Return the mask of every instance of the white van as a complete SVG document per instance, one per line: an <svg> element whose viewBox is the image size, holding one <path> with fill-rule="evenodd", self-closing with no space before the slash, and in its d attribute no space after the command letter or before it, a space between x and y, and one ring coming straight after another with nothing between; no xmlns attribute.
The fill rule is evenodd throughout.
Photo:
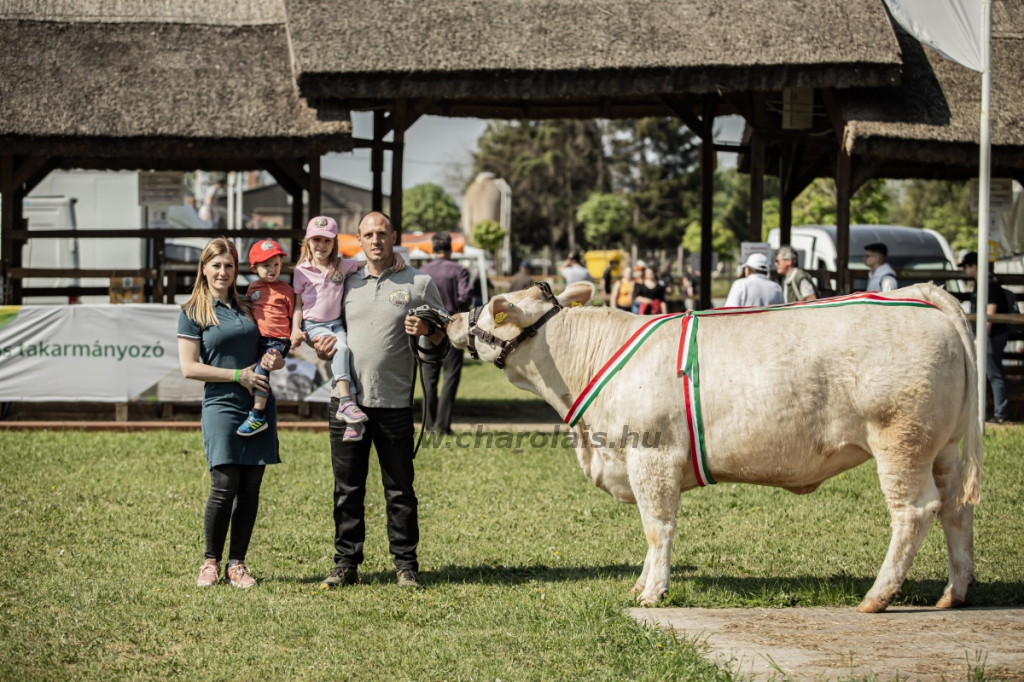
<svg viewBox="0 0 1024 682"><path fill-rule="evenodd" d="M945 238L937 232L927 229L886 225L850 225L849 266L855 292L866 290L868 273L863 261L865 245L876 243L884 243L888 250L887 262L896 270L957 270L955 257ZM799 255L799 266L807 270L827 269L833 273L836 269L836 227L832 225L820 226L801 226L792 228L791 245ZM779 229L775 228L769 232L769 243L774 251L779 248ZM958 280L950 280L947 285L951 290L959 291L961 284ZM911 281L899 281L900 286L911 285Z"/></svg>

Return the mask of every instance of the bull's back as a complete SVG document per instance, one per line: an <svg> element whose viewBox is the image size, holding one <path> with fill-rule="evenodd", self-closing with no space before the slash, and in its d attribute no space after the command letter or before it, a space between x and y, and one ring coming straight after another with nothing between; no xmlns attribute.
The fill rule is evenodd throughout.
<svg viewBox="0 0 1024 682"><path fill-rule="evenodd" d="M943 312L930 308L853 305L837 308L782 310L739 316L704 317L699 321L698 342L700 389L708 462L716 479L798 487L819 481L870 458L876 434L895 425L916 430L922 442L950 440L959 420L966 388L963 345L953 324Z"/></svg>

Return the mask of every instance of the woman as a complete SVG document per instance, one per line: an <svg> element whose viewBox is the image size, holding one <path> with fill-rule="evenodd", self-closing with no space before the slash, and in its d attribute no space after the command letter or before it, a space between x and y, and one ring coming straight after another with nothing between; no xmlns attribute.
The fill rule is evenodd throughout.
<svg viewBox="0 0 1024 682"><path fill-rule="evenodd" d="M627 267L622 269L620 278L612 286L610 298L615 308L626 311L631 311L633 299L634 287L634 282L631 269Z"/></svg>
<svg viewBox="0 0 1024 682"><path fill-rule="evenodd" d="M657 278L653 268L645 267L643 280L636 285L634 300L634 312L641 315L656 314L661 313L663 304L666 294L666 286Z"/></svg>
<svg viewBox="0 0 1024 682"><path fill-rule="evenodd" d="M266 406L268 429L254 436L243 439L235 433L237 425L246 418L252 405L252 392L256 388L269 392L268 379L253 372L259 357L259 331L253 320L249 301L239 296L235 285L238 269L238 255L233 244L223 237L212 240L203 250L192 295L182 307L178 327L178 345L180 366L185 377L205 382L202 416L203 441L210 471L211 487L205 514L205 560L196 583L200 586L211 586L220 580L220 561L230 524L231 537L227 578L236 587L248 588L256 584L245 564L245 558L257 514L260 488L265 465L279 463L276 427L276 404L271 393ZM284 366L283 358L272 350L260 362L266 370L275 370Z"/></svg>

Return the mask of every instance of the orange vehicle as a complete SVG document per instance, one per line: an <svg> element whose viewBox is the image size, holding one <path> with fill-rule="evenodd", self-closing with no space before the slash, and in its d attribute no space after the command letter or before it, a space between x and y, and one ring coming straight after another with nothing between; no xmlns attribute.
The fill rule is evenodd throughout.
<svg viewBox="0 0 1024 682"><path fill-rule="evenodd" d="M432 255L432 238L435 233L417 233L413 234L403 233L400 246L408 247L411 251L416 249ZM338 234L339 251L344 257L353 258L361 251L357 236L353 234ZM453 232L451 234L453 252L462 254L465 243L465 237L463 233Z"/></svg>

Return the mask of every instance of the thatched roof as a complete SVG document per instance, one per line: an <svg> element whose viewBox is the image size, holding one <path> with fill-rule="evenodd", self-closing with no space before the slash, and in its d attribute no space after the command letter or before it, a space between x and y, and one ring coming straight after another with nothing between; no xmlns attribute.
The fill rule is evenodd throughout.
<svg viewBox="0 0 1024 682"><path fill-rule="evenodd" d="M673 92L779 90L787 86L826 86L841 87L891 85L899 80L900 57L882 0L699 0L490 0L285 0L297 80L304 96L318 98L368 99L397 97L464 98L615 96Z"/></svg>
<svg viewBox="0 0 1024 682"><path fill-rule="evenodd" d="M287 33L280 2L253 3L231 0L205 3L182 0L108 0L56 1L9 0L0 6L0 144L6 153L69 157L138 158L196 157L228 159L274 157L300 157L351 148L350 121L324 122L300 97L291 72Z"/></svg>
<svg viewBox="0 0 1024 682"><path fill-rule="evenodd" d="M840 100L850 133L846 141L848 150L855 156L899 162L968 167L977 166L978 156L981 85L981 75L957 64L926 48L900 29L898 35L904 58L903 76L898 87L874 90L857 90L842 94ZM1024 168L1024 2L996 2L994 7L992 119L993 166L997 168Z"/></svg>

